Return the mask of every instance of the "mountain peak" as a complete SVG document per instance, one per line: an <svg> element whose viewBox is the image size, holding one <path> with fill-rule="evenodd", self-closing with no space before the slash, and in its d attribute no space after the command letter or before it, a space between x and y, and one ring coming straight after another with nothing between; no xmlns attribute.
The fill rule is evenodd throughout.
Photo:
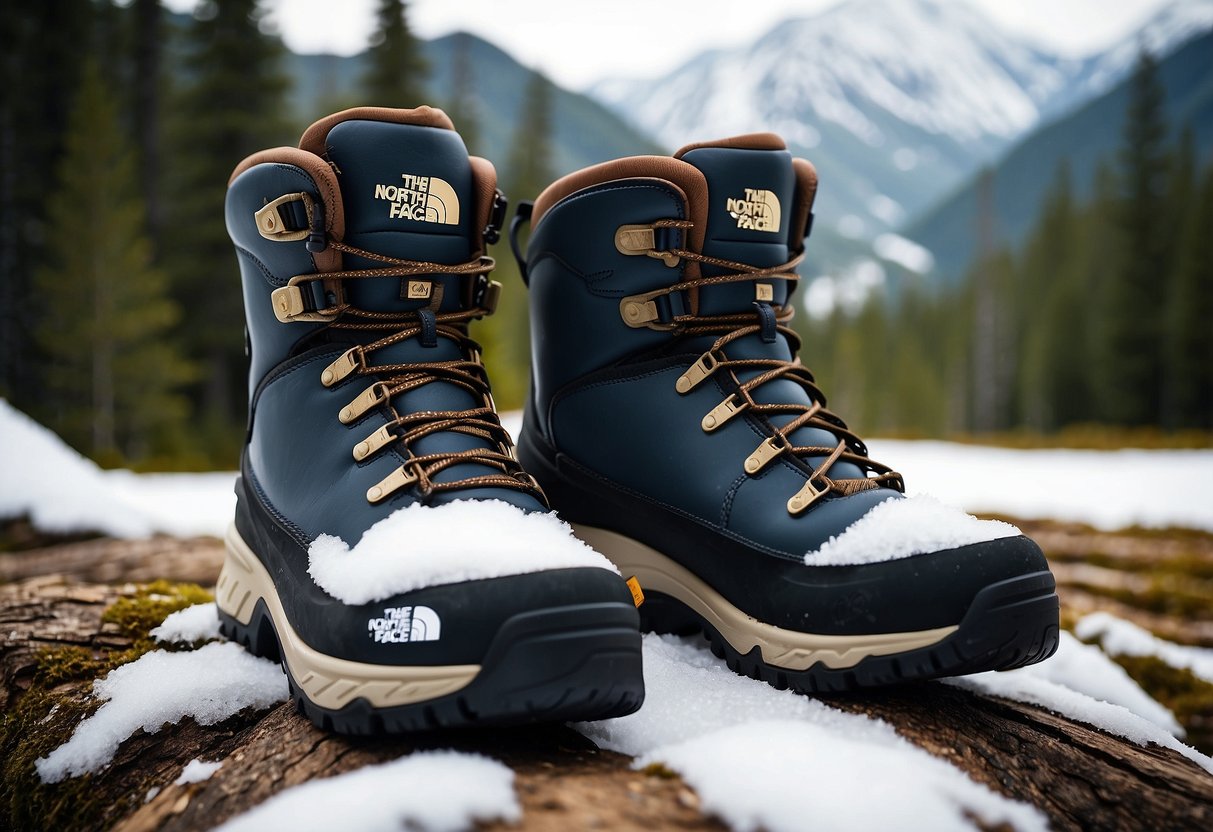
<svg viewBox="0 0 1213 832"><path fill-rule="evenodd" d="M847 0L810 16L786 20L748 45L702 53L671 72L654 79L605 81L589 91L670 148L708 137L768 130L782 134L796 151L811 153L823 169L822 211L835 211L851 231L863 226L865 237L896 225L892 217L911 214L935 200L1044 119L1088 99L1127 73L1138 50L1135 42L1087 60L1065 58L1016 33L1006 31L973 3L936 0ZM1213 25L1213 0L1175 0L1141 27L1146 44L1161 51Z"/></svg>

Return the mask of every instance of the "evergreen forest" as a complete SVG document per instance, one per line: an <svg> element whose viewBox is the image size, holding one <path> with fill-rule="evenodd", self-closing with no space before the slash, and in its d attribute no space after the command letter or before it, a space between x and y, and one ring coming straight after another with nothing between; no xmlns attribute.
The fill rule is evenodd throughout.
<svg viewBox="0 0 1213 832"><path fill-rule="evenodd" d="M448 110L472 152L489 155L488 135L509 149L492 157L510 200L530 199L564 169L555 145L555 102L563 92L539 72L528 72L513 125L488 123L470 35L455 35L446 67L428 60L401 0L380 0L371 45L360 59L356 98L313 90L309 112L298 107L300 78L290 75L287 49L267 26L257 0L202 0L191 19L169 14L157 0L46 0L9 6L0 18L0 82L6 92L0 100L0 394L105 466L188 470L235 467L245 428L247 387L239 275L223 221L223 197L231 169L248 153L295 142L309 121L345 106L434 104ZM1087 442L1097 435L1174 444L1208 444L1213 417L1213 166L1200 158L1182 125L1166 125L1154 60L1143 53L1132 79L1132 100L1121 124L1118 155L1101 160L1093 195L1079 200L1063 163L1026 244L1011 250L974 217L979 254L956 286L906 285L820 319L798 314L803 361L816 373L835 410L860 432L1034 443ZM528 353L525 292L505 242L493 249L505 290L497 316L475 324L501 409L519 408L526 394ZM630 138L639 154L654 149L641 138ZM439 75L445 96L430 94Z"/></svg>

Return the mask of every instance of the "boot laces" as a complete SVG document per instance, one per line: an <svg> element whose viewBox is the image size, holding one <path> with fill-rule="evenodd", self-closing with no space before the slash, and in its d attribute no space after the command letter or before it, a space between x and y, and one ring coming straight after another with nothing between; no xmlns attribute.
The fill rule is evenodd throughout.
<svg viewBox="0 0 1213 832"><path fill-rule="evenodd" d="M769 323L763 321L763 310L717 315L677 314L663 327L679 338L718 335L710 347L677 382L676 390L684 395L713 373L726 373L736 391L705 416L700 426L709 433L743 410L759 416L790 415L794 417L781 427L763 418L770 430L768 438L744 461L744 471L755 476L780 455L803 460L811 472L805 486L788 500L788 512L798 515L829 492L844 496L884 486L904 493L904 478L891 468L870 458L865 444L838 416L826 408L826 399L810 370L801 363L798 354L802 339L789 325L796 311L790 304L770 308L774 316L774 331L787 339L793 358L730 359L724 348L742 338L771 332ZM642 296L646 299L718 285L782 279L789 282L789 297L799 277L795 270L804 258L803 251L785 263L765 268L709 256L678 247L649 253L673 266L682 259L727 270L723 274L704 278L692 278ZM752 395L760 387L778 379L787 379L805 388L812 403L760 403ZM795 445L789 437L802 427L820 428L839 438L836 445ZM863 478L830 478L829 471L840 461L852 463L865 473ZM654 228L674 228L687 232L694 224L684 220L664 220L654 223ZM758 372L743 382L738 372ZM824 458L813 466L809 458Z"/></svg>
<svg viewBox="0 0 1213 832"><path fill-rule="evenodd" d="M393 444L406 459L402 466L367 492L368 501L376 503L404 487L414 487L423 501L438 493L470 488L505 488L528 492L547 505L541 487L516 459L512 438L500 422L478 344L467 332L468 322L492 313L496 297L489 297L500 286L485 279L496 263L488 256L453 265L394 258L331 240L327 244L343 253L389 264L382 268L335 271L298 276L297 281L316 280L334 287L336 281L440 275L455 275L474 278L484 287L486 297L477 299L467 308L446 312L438 311L442 298L443 283L426 281L430 303L423 309L404 312L379 312L358 308L343 299L323 311L333 319L326 329L385 333L379 339L352 347L323 372L321 381L328 387L353 374L375 378L376 382L340 413L342 422L354 421L371 406L384 405L392 415L388 423L354 447L353 457L359 462ZM483 405L457 410L399 412L391 401L395 396L439 382L463 388ZM433 342L442 337L457 344L461 358L452 360L387 364L371 364L370 357L378 350L415 338ZM420 439L441 432L455 432L485 440L495 447L418 454L412 449ZM499 473L474 475L437 483L434 479L440 472L459 464L476 464L496 469Z"/></svg>

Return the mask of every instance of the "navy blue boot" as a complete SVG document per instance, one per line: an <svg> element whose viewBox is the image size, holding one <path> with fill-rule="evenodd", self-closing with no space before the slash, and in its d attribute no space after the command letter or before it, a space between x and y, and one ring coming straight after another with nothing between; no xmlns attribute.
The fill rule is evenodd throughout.
<svg viewBox="0 0 1213 832"><path fill-rule="evenodd" d="M633 712L643 700L638 617L629 589L611 564L580 541L548 510L542 491L516 460L510 437L500 426L477 345L468 336L468 322L492 311L500 285L490 281L485 245L495 240L506 209L492 165L469 154L443 112L423 107L414 110L354 109L326 118L306 130L299 147L258 152L238 166L229 184L225 217L242 273L251 359L249 431L237 487L238 505L217 594L223 632L258 654L283 660L297 704L317 725L346 733L394 732L454 725L605 718Z"/></svg>
<svg viewBox="0 0 1213 832"><path fill-rule="evenodd" d="M735 671L800 691L834 690L1020 666L1048 658L1058 643L1058 602L1053 578L1038 547L1008 524L981 521L927 498L906 498L901 476L869 458L864 443L831 411L808 369L799 362L790 299L809 230L818 177L809 162L792 158L777 135L758 134L686 147L674 156L621 159L572 174L547 187L529 211L533 229L523 260L530 288L533 380L518 456L579 535L640 581L648 598L641 609L642 627L681 634L702 631Z"/></svg>

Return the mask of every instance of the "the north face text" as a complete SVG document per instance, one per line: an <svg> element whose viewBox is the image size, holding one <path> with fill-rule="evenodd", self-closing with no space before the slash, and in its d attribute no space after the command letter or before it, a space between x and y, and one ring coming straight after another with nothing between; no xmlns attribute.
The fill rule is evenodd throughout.
<svg viewBox="0 0 1213 832"><path fill-rule="evenodd" d="M432 609L426 606L405 606L384 609L382 617L368 619L368 634L377 643L402 643L424 641L437 641L440 635L441 623L438 614Z"/></svg>
<svg viewBox="0 0 1213 832"><path fill-rule="evenodd" d="M459 200L451 185L442 178L409 174L401 174L401 184L376 184L374 198L389 202L389 217L422 222L458 225L460 213Z"/></svg>
<svg viewBox="0 0 1213 832"><path fill-rule="evenodd" d="M781 211L778 198L771 190L745 188L743 198L728 198L726 207L728 212L737 222L737 228L777 233L780 227Z"/></svg>

